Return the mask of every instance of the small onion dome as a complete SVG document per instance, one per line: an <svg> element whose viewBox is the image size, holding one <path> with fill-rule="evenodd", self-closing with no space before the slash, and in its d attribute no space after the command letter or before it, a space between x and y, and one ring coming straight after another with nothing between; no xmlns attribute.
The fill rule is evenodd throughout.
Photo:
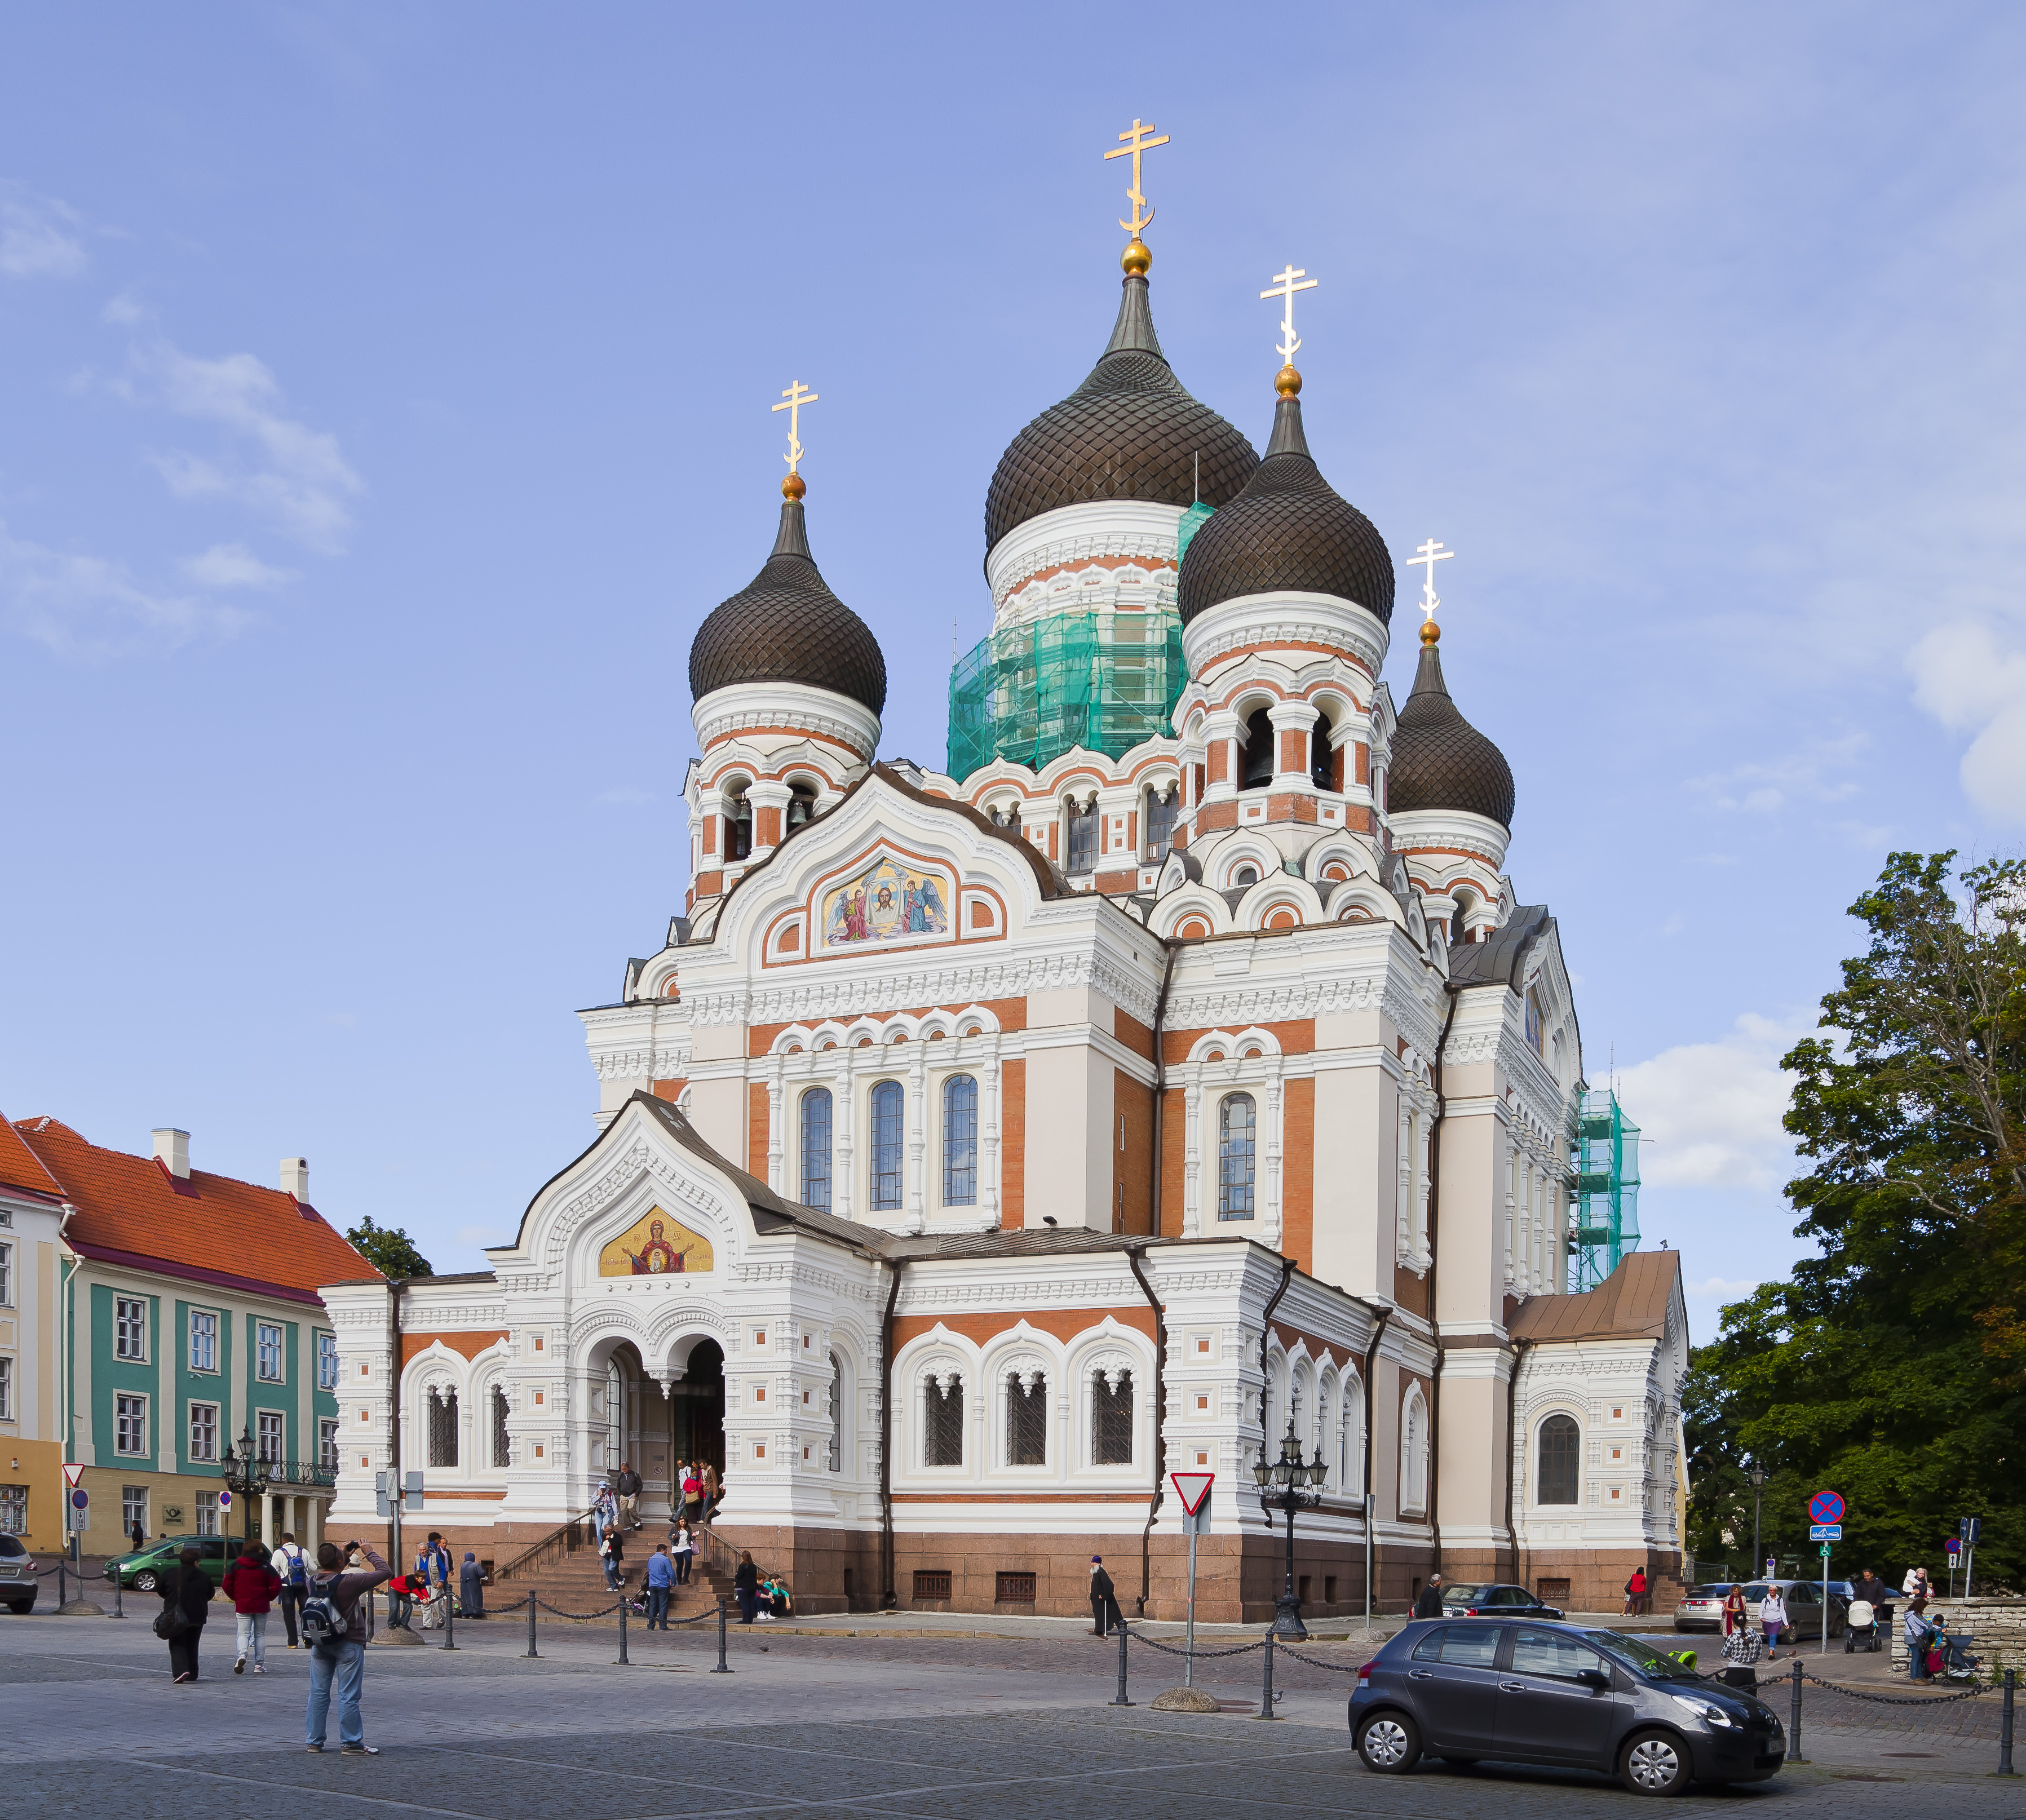
<svg viewBox="0 0 2026 1820"><path fill-rule="evenodd" d="M1391 552L1369 519L1334 492L1321 475L1306 444L1298 398L1299 378L1284 370L1268 455L1236 498L1217 511L1192 540L1179 574L1178 605L1183 624L1225 601L1252 595L1287 591L1332 595L1353 602L1389 624L1395 593Z"/></svg>
<svg viewBox="0 0 2026 1820"><path fill-rule="evenodd" d="M1258 466L1258 457L1243 434L1187 392L1169 366L1153 329L1147 278L1129 264L1118 319L1108 345L1084 383L1068 397L1030 422L1006 448L990 483L985 512L987 551L1019 525L1051 510L1081 503L1113 499L1145 500L1185 508L1198 499L1214 508L1235 496Z"/></svg>
<svg viewBox="0 0 2026 1820"><path fill-rule="evenodd" d="M693 696L698 700L724 687L746 683L786 682L822 689L857 701L879 715L884 709L887 680L882 654L871 631L827 585L809 552L803 507L798 488L783 503L778 538L768 560L751 584L719 605L700 626L690 650L689 673Z"/></svg>
<svg viewBox="0 0 2026 1820"><path fill-rule="evenodd" d="M1516 795L1513 774L1500 749L1462 717L1446 690L1438 655L1438 631L1431 624L1424 628L1422 650L1413 692L1398 713L1387 790L1388 813L1398 814L1425 810L1469 812L1495 821L1510 832Z"/></svg>

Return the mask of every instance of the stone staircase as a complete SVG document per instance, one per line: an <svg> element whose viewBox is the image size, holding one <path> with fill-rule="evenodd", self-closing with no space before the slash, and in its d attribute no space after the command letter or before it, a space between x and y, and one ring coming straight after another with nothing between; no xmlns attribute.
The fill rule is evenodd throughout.
<svg viewBox="0 0 2026 1820"><path fill-rule="evenodd" d="M611 1604L614 1595L606 1589L599 1556L591 1543L588 1523L583 1525L580 1545L571 1548L565 1535L539 1546L497 1572L488 1599L501 1606L518 1604L532 1589L543 1602L572 1613L595 1611ZM690 1582L674 1588L670 1605L671 1621L714 1610L719 1597L731 1601L733 1590L731 1574L711 1564L706 1551L693 1555ZM650 1525L625 1534L624 1590L629 1597L644 1593L646 1563L666 1527Z"/></svg>

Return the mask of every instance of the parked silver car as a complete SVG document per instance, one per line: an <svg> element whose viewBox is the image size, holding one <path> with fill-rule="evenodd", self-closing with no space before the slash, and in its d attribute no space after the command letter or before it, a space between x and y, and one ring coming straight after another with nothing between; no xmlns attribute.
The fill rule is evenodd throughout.
<svg viewBox="0 0 2026 1820"><path fill-rule="evenodd" d="M35 1562L18 1537L0 1533L0 1602L17 1616L31 1612L35 1603L39 1582L35 1571Z"/></svg>

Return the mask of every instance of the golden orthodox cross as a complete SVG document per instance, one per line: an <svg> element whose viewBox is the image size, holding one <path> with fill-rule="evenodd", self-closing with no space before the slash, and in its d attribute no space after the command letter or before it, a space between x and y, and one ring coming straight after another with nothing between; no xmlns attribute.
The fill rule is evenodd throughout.
<svg viewBox="0 0 2026 1820"><path fill-rule="evenodd" d="M1426 620L1431 619L1440 603L1434 589L1432 578L1435 562L1452 558L1455 553L1453 550L1445 548L1438 540L1429 539L1418 547L1416 554L1407 559L1407 566L1424 566L1424 596L1419 604Z"/></svg>
<svg viewBox="0 0 2026 1820"><path fill-rule="evenodd" d="M786 409L790 414L789 451L785 459L792 474L798 473L798 463L805 451L798 439L798 415L801 406L819 401L818 396L796 380L781 395L784 401L770 407L774 413Z"/></svg>
<svg viewBox="0 0 2026 1820"><path fill-rule="evenodd" d="M1133 219L1119 221L1119 225L1138 238L1144 227L1151 223L1155 211L1147 208L1142 215L1146 200L1141 191L1141 156L1144 151L1170 143L1168 136L1147 137L1154 131L1153 123L1143 123L1136 118L1130 130L1118 135L1122 145L1103 154L1106 161L1130 154L1132 160L1132 183L1126 193L1133 205Z"/></svg>
<svg viewBox="0 0 2026 1820"><path fill-rule="evenodd" d="M1304 282L1296 282L1306 277L1305 269L1288 266L1273 281L1273 287L1260 293L1261 300L1282 297L1284 304L1282 326L1282 339L1276 349L1285 364L1291 365L1293 355L1302 344L1295 333L1292 317L1292 296L1297 292L1317 287L1319 281L1310 279Z"/></svg>

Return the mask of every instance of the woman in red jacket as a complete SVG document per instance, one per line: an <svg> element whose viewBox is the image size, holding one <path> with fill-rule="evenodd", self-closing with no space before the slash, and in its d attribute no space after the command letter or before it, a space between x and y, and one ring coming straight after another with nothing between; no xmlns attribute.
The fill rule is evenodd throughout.
<svg viewBox="0 0 2026 1820"><path fill-rule="evenodd" d="M237 1656L234 1674L244 1673L250 1652L255 1674L264 1674L265 1630L272 1601L281 1593L282 1580L270 1564L269 1552L263 1544L252 1543L236 1559L224 1575L221 1590L233 1601L237 1626Z"/></svg>

